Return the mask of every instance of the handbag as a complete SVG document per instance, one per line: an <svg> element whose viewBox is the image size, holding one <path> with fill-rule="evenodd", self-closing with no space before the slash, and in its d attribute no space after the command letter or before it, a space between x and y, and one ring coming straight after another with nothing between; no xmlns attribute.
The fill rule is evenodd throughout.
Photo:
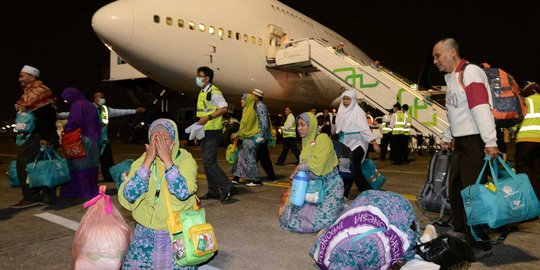
<svg viewBox="0 0 540 270"><path fill-rule="evenodd" d="M120 186L120 185L125 179L129 173L131 166L134 161L133 159L127 159L109 168L109 171L114 181L117 188L118 190Z"/></svg>
<svg viewBox="0 0 540 270"><path fill-rule="evenodd" d="M174 258L177 264L181 266L193 266L201 264L207 261L214 256L218 248L214 230L211 224L207 223L205 217L206 213L204 209L199 208L198 199L194 204L194 209L178 212L173 212L170 201L170 196L165 181L162 181L162 188L165 194L168 212L167 224L172 241Z"/></svg>
<svg viewBox="0 0 540 270"><path fill-rule="evenodd" d="M35 127L35 117L32 111L24 111L22 112L17 112L16 114L15 125L15 129L17 132L28 133L32 133Z"/></svg>
<svg viewBox="0 0 540 270"><path fill-rule="evenodd" d="M370 159L366 159L362 162L361 167L361 169L364 176L370 185L373 189L378 190L382 187L385 182L385 177L376 167L375 163Z"/></svg>
<svg viewBox="0 0 540 270"><path fill-rule="evenodd" d="M11 161L7 171L8 179L8 185L11 187L19 187L20 185L20 183L17 174L17 167L16 169L17 161L15 160L13 161Z"/></svg>
<svg viewBox="0 0 540 270"><path fill-rule="evenodd" d="M81 127L71 132L64 132L62 135L62 147L64 151L66 158L71 159L75 159L79 158L86 157L86 153L82 144L81 137Z"/></svg>
<svg viewBox="0 0 540 270"><path fill-rule="evenodd" d="M305 202L317 204L322 202L324 201L325 193L325 189L323 179L325 178L321 177L316 177L315 179L311 180L309 180L305 197Z"/></svg>
<svg viewBox="0 0 540 270"><path fill-rule="evenodd" d="M428 242L416 246L417 254L426 261L432 262L441 266L441 269L447 269L465 262L471 262L475 261L473 249L464 241L458 238L444 234Z"/></svg>
<svg viewBox="0 0 540 270"><path fill-rule="evenodd" d="M485 224L489 227L493 229L509 224L515 223L534 218L540 215L540 203L531 185L527 174L517 174L513 172L500 156L496 157L508 175L499 177L488 156L486 156L484 165L477 179L476 183L465 188L461 192L462 197L467 218L467 225L471 228L471 233L475 240L482 241L474 231L473 226ZM485 184L480 184L485 169L488 164L492 175L492 181Z"/></svg>
<svg viewBox="0 0 540 270"><path fill-rule="evenodd" d="M55 150L50 147L46 147L42 145L40 151L33 162L27 164L26 169L30 188L43 187L47 187L51 188L66 183L71 180L69 171L67 161L58 154ZM43 155L45 159L38 160Z"/></svg>
<svg viewBox="0 0 540 270"><path fill-rule="evenodd" d="M269 120L269 124L271 132L271 136L269 140L268 141L268 145L267 143L268 148L272 148L276 146L277 138L277 133L273 126L270 117Z"/></svg>
<svg viewBox="0 0 540 270"><path fill-rule="evenodd" d="M229 163L234 164L238 161L238 157L239 153L237 147L237 141L235 138L233 142L227 147L226 154L226 159Z"/></svg>

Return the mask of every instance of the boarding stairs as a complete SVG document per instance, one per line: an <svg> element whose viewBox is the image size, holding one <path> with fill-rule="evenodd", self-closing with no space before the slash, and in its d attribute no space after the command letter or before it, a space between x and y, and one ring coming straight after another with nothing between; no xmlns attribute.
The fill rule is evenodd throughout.
<svg viewBox="0 0 540 270"><path fill-rule="evenodd" d="M349 55L337 53L333 48L313 39L306 39L289 42L276 52L275 64L271 67L285 71L299 73L323 72L342 86L346 88L353 88L357 90L357 98L363 100L371 106L384 113L397 102L409 105L409 116L413 127L420 131L424 136L432 135L441 138L443 133L449 125L444 107L425 96L417 90L417 86L408 82L382 66L377 66L372 63L365 63Z"/></svg>

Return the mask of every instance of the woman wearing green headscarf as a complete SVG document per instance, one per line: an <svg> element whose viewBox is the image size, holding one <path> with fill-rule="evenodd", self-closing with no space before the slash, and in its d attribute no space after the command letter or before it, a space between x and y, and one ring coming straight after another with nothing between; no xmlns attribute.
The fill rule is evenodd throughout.
<svg viewBox="0 0 540 270"><path fill-rule="evenodd" d="M236 179L243 178L250 180L249 186L260 186L261 184L258 167L256 159L258 145L259 147L258 141L263 141L261 132L259 128L258 119L255 109L255 99L252 93L246 93L242 95L241 103L242 109L242 115L238 132L231 134L231 140L239 139L242 141L242 145L237 162L232 166L232 172Z"/></svg>
<svg viewBox="0 0 540 270"><path fill-rule="evenodd" d="M181 267L175 263L170 236L167 225L168 210L166 198L170 197L170 202L173 212L183 211L193 209L198 200L194 195L197 190L197 164L191 154L185 150L179 148L179 142L177 126L174 122L168 119L161 118L154 121L151 125L149 131L149 142L146 146L146 151L132 164L127 180L120 185L118 196L121 205L132 212L133 217L137 223L127 252L123 261L122 269L197 269L197 267ZM171 196L165 196L164 192L169 192Z"/></svg>
<svg viewBox="0 0 540 270"><path fill-rule="evenodd" d="M310 233L314 233L326 228L332 224L341 212L343 205L343 195L344 188L342 179L338 171L338 160L334 150L332 141L327 134L321 134L317 135L317 120L314 114L310 112L305 112L297 117L297 126L298 132L302 140L302 150L300 156L300 162L291 175L290 180L300 170L308 172L308 178L311 180L317 179L322 181L324 189L324 200L318 203L305 202L302 207L289 204L289 197L290 189L282 196L283 204L280 210L280 227L284 230L293 232Z"/></svg>

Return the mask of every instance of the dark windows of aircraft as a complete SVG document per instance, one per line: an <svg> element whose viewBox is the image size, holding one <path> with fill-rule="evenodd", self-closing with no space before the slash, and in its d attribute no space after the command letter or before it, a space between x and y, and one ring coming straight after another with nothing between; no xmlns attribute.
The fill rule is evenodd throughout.
<svg viewBox="0 0 540 270"><path fill-rule="evenodd" d="M193 21L189 21L188 26L189 24L189 28L190 30L194 30L195 28L195 23Z"/></svg>
<svg viewBox="0 0 540 270"><path fill-rule="evenodd" d="M178 19L178 26L181 28L185 27L184 26L184 20L182 19Z"/></svg>
<svg viewBox="0 0 540 270"><path fill-rule="evenodd" d="M237 32L236 33L236 39L239 40L240 40L241 34Z"/></svg>
<svg viewBox="0 0 540 270"><path fill-rule="evenodd" d="M227 36L228 38L232 38L232 31L230 30L228 30Z"/></svg>
<svg viewBox="0 0 540 270"><path fill-rule="evenodd" d="M256 44L256 38L253 36L251 36L251 42L252 44Z"/></svg>
<svg viewBox="0 0 540 270"><path fill-rule="evenodd" d="M262 38L258 38L258 45L261 46L263 45L263 41Z"/></svg>
<svg viewBox="0 0 540 270"><path fill-rule="evenodd" d="M170 26L171 25L173 24L173 21L171 17L166 17L166 24Z"/></svg>
<svg viewBox="0 0 540 270"><path fill-rule="evenodd" d="M247 43L249 39L249 36L246 34L244 34L243 37L244 42L246 42Z"/></svg>
<svg viewBox="0 0 540 270"><path fill-rule="evenodd" d="M159 23L160 21L160 17L158 15L154 15L153 19L155 23Z"/></svg>

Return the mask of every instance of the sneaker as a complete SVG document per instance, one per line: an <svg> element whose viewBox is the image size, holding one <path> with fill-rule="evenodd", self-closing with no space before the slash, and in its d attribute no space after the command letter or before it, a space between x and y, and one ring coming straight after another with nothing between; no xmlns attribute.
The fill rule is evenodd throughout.
<svg viewBox="0 0 540 270"><path fill-rule="evenodd" d="M23 200L22 200L17 203L11 206L10 208L15 209L21 209L28 208L30 207L43 205L43 203L41 202L31 202Z"/></svg>
<svg viewBox="0 0 540 270"><path fill-rule="evenodd" d="M484 250L476 248L471 248L473 249L475 261L477 262L485 258L490 257L493 255L493 249Z"/></svg>
<svg viewBox="0 0 540 270"><path fill-rule="evenodd" d="M231 183L235 185L239 185L240 183L240 182L234 179L233 180L232 178Z"/></svg>
<svg viewBox="0 0 540 270"><path fill-rule="evenodd" d="M262 183L260 182L251 182L247 184L246 185L246 186L251 187L258 187L262 185Z"/></svg>
<svg viewBox="0 0 540 270"><path fill-rule="evenodd" d="M262 182L265 184L275 184L279 182L275 179L268 179Z"/></svg>
<svg viewBox="0 0 540 270"><path fill-rule="evenodd" d="M428 224L425 229L420 239L420 242L425 243L426 243L436 238L437 238L437 233L435 228L432 224Z"/></svg>

